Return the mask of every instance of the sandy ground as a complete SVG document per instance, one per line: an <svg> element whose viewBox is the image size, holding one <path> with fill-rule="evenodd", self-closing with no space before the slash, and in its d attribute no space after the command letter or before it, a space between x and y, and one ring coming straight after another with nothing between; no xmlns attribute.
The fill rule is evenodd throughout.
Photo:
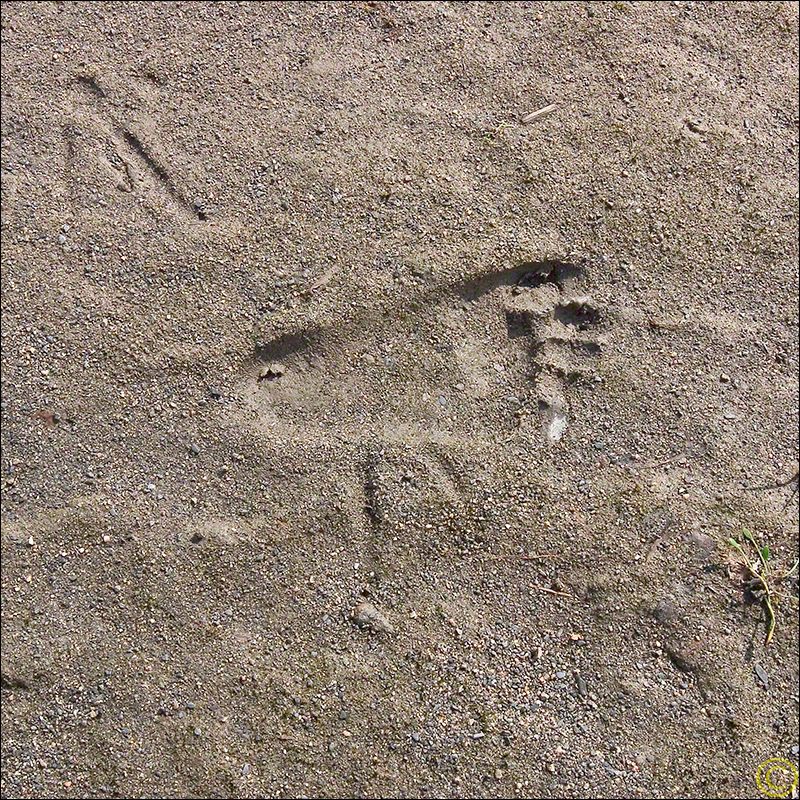
<svg viewBox="0 0 800 800"><path fill-rule="evenodd" d="M798 504L791 479L798 465L798 9L796 3L6 3L2 9L2 797L553 797L760 797L755 771L769 758L786 759L771 791L789 797L798 751L798 573L781 580L798 554ZM766 546L777 625L768 646L765 607L734 560L746 527ZM525 124L522 117L551 103L556 109Z"/></svg>

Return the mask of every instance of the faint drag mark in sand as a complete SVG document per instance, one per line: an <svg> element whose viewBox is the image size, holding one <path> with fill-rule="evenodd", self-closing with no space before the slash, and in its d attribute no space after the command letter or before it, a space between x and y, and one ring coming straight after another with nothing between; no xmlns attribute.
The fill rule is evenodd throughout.
<svg viewBox="0 0 800 800"><path fill-rule="evenodd" d="M108 177L118 191L151 195L162 198L156 204L168 208L187 221L204 221L207 217L202 205L189 202L184 191L166 165L166 158L159 153L160 148L152 131L145 137L145 128L152 127L146 117L144 125L121 120L121 113L115 109L115 98L123 96L124 92L113 90L108 84L107 77L94 70L78 75L75 80L75 90L72 95L72 107L68 113L69 119L62 123L62 134L65 144L65 158L69 174L77 176L91 174L93 166Z"/></svg>

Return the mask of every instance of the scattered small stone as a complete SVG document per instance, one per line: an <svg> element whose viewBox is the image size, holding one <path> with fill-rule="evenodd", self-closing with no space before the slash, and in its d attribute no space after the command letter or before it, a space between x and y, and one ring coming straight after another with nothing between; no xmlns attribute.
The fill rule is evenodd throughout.
<svg viewBox="0 0 800 800"><path fill-rule="evenodd" d="M729 376L725 373L720 374L720 382L725 383L729 382L731 380Z"/></svg>
<svg viewBox="0 0 800 800"><path fill-rule="evenodd" d="M191 537L190 541L194 544L199 544L205 538L198 532L197 532Z"/></svg>
<svg viewBox="0 0 800 800"><path fill-rule="evenodd" d="M194 731L194 735L197 737L201 736L202 731L201 730L200 728L195 728Z"/></svg>
<svg viewBox="0 0 800 800"><path fill-rule="evenodd" d="M189 449L191 454L194 455L199 455L200 451L200 449L198 445L194 443L192 443Z"/></svg>
<svg viewBox="0 0 800 800"><path fill-rule="evenodd" d="M575 676L576 680L576 684L578 693L581 697L585 697L587 694L587 685L585 679L577 672Z"/></svg>
<svg viewBox="0 0 800 800"><path fill-rule="evenodd" d="M758 664L756 664L754 669L757 677L763 685L765 689L769 689L769 679L768 675L764 669Z"/></svg>
<svg viewBox="0 0 800 800"><path fill-rule="evenodd" d="M363 601L356 606L352 611L352 621L357 627L368 629L376 633L387 633L392 631L392 627L388 621L376 608L371 602Z"/></svg>
<svg viewBox="0 0 800 800"><path fill-rule="evenodd" d="M655 619L663 624L673 621L677 615L677 611L672 600L668 598L664 598L658 602L652 611L652 614Z"/></svg>
<svg viewBox="0 0 800 800"><path fill-rule="evenodd" d="M220 399L222 395L220 388L208 386L208 390L209 394L213 399Z"/></svg>
<svg viewBox="0 0 800 800"><path fill-rule="evenodd" d="M564 671L558 671L556 674L556 678L560 680L562 680L567 677L566 676L566 672Z"/></svg>
<svg viewBox="0 0 800 800"><path fill-rule="evenodd" d="M264 381L273 381L278 379L284 375L286 371L285 367L278 363L273 363L261 370L258 379L259 382Z"/></svg>

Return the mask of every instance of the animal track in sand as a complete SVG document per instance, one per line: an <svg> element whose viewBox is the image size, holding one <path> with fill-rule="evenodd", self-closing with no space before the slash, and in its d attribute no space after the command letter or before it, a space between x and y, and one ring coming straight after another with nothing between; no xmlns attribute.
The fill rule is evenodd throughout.
<svg viewBox="0 0 800 800"><path fill-rule="evenodd" d="M593 381L602 349L596 335L604 323L602 311L589 298L574 293L584 277L583 267L567 262L548 260L523 263L515 268L487 273L466 281L415 292L410 290L394 301L383 294L361 301L346 318L332 319L321 313L284 329L275 325L255 348L241 386L256 425L292 427L297 435L304 427L315 436L333 434L338 438L365 440L368 435L419 443L435 438L460 439L485 446L501 444L538 414L547 442L559 439L567 422L569 385ZM270 365L280 362L280 375L270 371Z"/></svg>
<svg viewBox="0 0 800 800"><path fill-rule="evenodd" d="M319 311L300 323L290 316L285 327L274 323L249 357L240 385L249 423L268 447L307 453L322 447L331 457L351 535L361 542L361 557L376 568L386 562L394 517L426 519L436 508L445 509L446 519L482 519L477 493L480 472L502 462L499 451L520 435L526 446L558 442L569 421L569 393L575 383L593 384L602 347L595 337L603 323L603 313L589 298L576 294L585 275L582 266L548 259L482 275L467 281L417 291L406 289L394 300L384 292L360 301L345 318L332 318ZM422 551L429 545L423 529L413 545ZM469 526L454 525L460 543ZM334 463L341 457L349 465L339 474Z"/></svg>

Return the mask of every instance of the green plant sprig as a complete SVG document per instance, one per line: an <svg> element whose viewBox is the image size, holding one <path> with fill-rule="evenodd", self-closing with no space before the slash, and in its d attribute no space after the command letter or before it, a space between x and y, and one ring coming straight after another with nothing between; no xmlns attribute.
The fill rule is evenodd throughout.
<svg viewBox="0 0 800 800"><path fill-rule="evenodd" d="M776 617L773 602L773 593L768 580L769 572L768 561L770 557L769 547L759 545L751 531L744 529L743 536L754 548L757 554L761 569L751 561L744 549L733 537L729 537L729 541L741 555L748 570L753 580L757 581L762 586L763 594L761 600L767 612L767 633L764 646L771 644L776 625ZM797 561L795 564L781 579L788 577L797 567Z"/></svg>

